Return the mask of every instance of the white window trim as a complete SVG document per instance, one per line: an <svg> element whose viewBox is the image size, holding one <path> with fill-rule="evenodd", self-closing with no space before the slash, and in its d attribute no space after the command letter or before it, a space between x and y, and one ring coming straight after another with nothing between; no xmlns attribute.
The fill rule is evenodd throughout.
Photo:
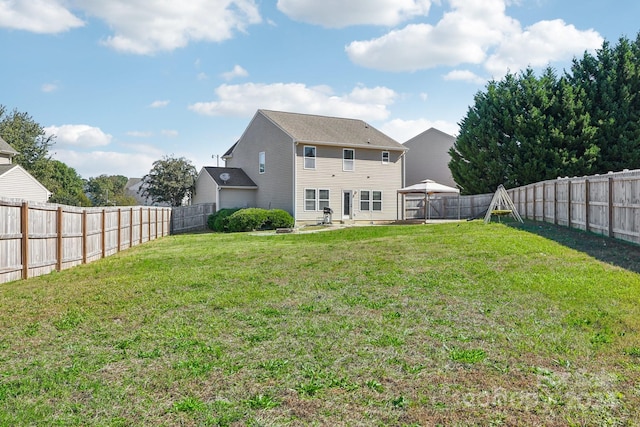
<svg viewBox="0 0 640 427"><path fill-rule="evenodd" d="M319 188L317 191L317 203L316 207L318 211L324 210L320 208L321 201L322 202L327 202L327 207L330 207L330 190L325 188ZM320 193L325 190L327 193L327 198L325 199L320 197Z"/></svg>
<svg viewBox="0 0 640 427"><path fill-rule="evenodd" d="M355 153L355 149L345 148L343 148L343 171L351 172L355 171L355 157L356 159ZM345 159L345 153L350 150L353 154L353 159ZM344 168L346 167L347 162L351 162L351 169Z"/></svg>
<svg viewBox="0 0 640 427"><path fill-rule="evenodd" d="M371 195L371 211L374 212L382 212L383 210L383 191L381 190L372 190ZM376 192L380 193L380 200L376 200L374 197L374 193L376 193ZM379 203L381 209L377 210L374 207L376 203Z"/></svg>
<svg viewBox="0 0 640 427"><path fill-rule="evenodd" d="M311 170L315 170L316 168L317 148L316 146L306 145L304 146L303 147L303 168L306 169ZM314 153L314 157L307 157L306 154L306 148L313 148ZM306 160L308 159L313 159L313 167L307 167L307 163Z"/></svg>
<svg viewBox="0 0 640 427"><path fill-rule="evenodd" d="M381 154L381 163L384 164L389 164L390 162L390 152L388 151L383 151ZM385 161L385 152L387 157Z"/></svg>
<svg viewBox="0 0 640 427"><path fill-rule="evenodd" d="M330 189L324 188L304 188L304 192L303 203L304 211L309 212L314 212L321 211L320 207L320 203L326 201L329 208L330 206L330 201L331 193ZM307 199L307 191L314 190L315 199ZM314 202L314 210L307 209L307 201L311 200L315 201ZM324 198L320 199L320 192L325 190L328 194L328 198L324 199Z"/></svg>
<svg viewBox="0 0 640 427"><path fill-rule="evenodd" d="M266 154L264 151L260 151L262 152L259 152L259 174L264 174L266 171Z"/></svg>
<svg viewBox="0 0 640 427"><path fill-rule="evenodd" d="M303 207L305 212L313 212L317 211L318 202L318 198L319 194L317 189L315 188L306 188L304 189L303 200ZM314 202L314 209L308 209L307 206L307 201L311 200L315 201ZM314 193L314 198L312 199L308 199L307 196L307 191L308 191L313 189Z"/></svg>
<svg viewBox="0 0 640 427"><path fill-rule="evenodd" d="M369 190L362 190L362 189L358 191L360 196L359 199L359 210L363 212L367 212L371 210L371 202L372 192ZM368 194L368 198L364 201L362 197L364 192ZM368 203L367 204L368 208L364 209L362 207L364 202Z"/></svg>
<svg viewBox="0 0 640 427"><path fill-rule="evenodd" d="M383 190L376 190L362 189L358 191L360 195L359 202L359 207L361 212L383 212ZM368 199L363 201L367 202L368 209L362 209L362 202L363 204L362 195L365 191L368 195ZM374 200L374 193L380 193L380 200ZM374 209L374 204L379 204L381 209Z"/></svg>

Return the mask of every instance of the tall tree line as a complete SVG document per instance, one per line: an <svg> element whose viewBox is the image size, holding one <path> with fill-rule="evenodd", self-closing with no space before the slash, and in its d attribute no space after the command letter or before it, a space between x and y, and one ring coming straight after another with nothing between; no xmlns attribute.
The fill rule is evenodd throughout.
<svg viewBox="0 0 640 427"><path fill-rule="evenodd" d="M449 166L455 180L465 194L493 193L500 183L510 188L561 176L580 176L619 170L640 168L640 33L634 42L622 37L614 47L606 41L594 55L587 52L580 58L575 58L570 69L560 76L551 68L547 68L538 77L531 68L516 74L510 73L499 81L491 81L474 98L474 102L461 122L459 136L450 152L451 158Z"/></svg>

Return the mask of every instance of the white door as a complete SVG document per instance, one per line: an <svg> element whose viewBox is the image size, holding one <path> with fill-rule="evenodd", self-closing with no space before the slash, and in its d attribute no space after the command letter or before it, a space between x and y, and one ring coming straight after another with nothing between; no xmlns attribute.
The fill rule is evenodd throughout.
<svg viewBox="0 0 640 427"><path fill-rule="evenodd" d="M352 191L350 190L344 190L343 193L343 201L342 205L343 207L342 218L345 219L351 219L352 215Z"/></svg>

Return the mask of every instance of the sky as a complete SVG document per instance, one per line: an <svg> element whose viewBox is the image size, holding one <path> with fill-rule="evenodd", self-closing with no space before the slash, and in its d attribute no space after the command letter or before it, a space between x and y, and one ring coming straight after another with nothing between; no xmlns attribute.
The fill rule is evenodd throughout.
<svg viewBox="0 0 640 427"><path fill-rule="evenodd" d="M0 49L2 61L0 77L0 105L30 114L57 141L51 149L52 156L73 168L85 179L103 174L141 177L150 171L153 162L166 156L187 158L195 167L225 165L220 156L239 139L258 109L266 109L362 119L402 143L433 126L454 136L475 97L489 81L531 66L538 71L550 66L560 73L569 68L573 58L597 51L605 39L615 45L621 36L634 40L639 30L640 2L633 0L147 0L0 0Z"/></svg>

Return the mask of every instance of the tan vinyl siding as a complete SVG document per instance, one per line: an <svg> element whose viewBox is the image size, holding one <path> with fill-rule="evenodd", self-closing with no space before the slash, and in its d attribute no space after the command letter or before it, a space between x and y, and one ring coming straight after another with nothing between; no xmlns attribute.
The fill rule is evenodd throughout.
<svg viewBox="0 0 640 427"><path fill-rule="evenodd" d="M257 191L254 189L244 189L222 188L219 195L220 205L218 209L235 208L243 208L256 206L256 195Z"/></svg>
<svg viewBox="0 0 640 427"><path fill-rule="evenodd" d="M0 155L0 164L10 164L12 163L10 158Z"/></svg>
<svg viewBox="0 0 640 427"><path fill-rule="evenodd" d="M293 145L291 138L259 112L254 118L239 141L233 152L232 157L226 161L226 167L240 167L258 186L255 199L255 207L270 209L282 209L293 215L293 173L292 169ZM259 173L259 152L265 152L265 173Z"/></svg>
<svg viewBox="0 0 640 427"><path fill-rule="evenodd" d="M215 181L207 171L203 169L199 175L196 181L195 189L195 193L192 200L192 204L211 203L216 203L216 199L217 185Z"/></svg>
<svg viewBox="0 0 640 427"><path fill-rule="evenodd" d="M389 221L397 219L397 190L402 188L402 152L386 150L390 153L388 164L382 164L382 150L361 148L355 148L355 166L354 171L343 171L343 147L317 145L316 150L316 166L314 170L304 168L303 146L309 144L298 144L296 150L297 184L296 188L297 214L296 221L311 222L318 220L322 215L322 211L304 211L304 189L328 189L330 193L330 207L334 210L333 219L339 221L342 217L342 203L343 191L350 190L354 192L352 203L353 207L353 220L360 221ZM363 190L382 191L383 202L381 211L360 211L359 192Z"/></svg>
<svg viewBox="0 0 640 427"><path fill-rule="evenodd" d="M19 166L17 166L0 176L0 197L5 198L20 199L37 202L46 202L50 195L47 189L43 186L31 175Z"/></svg>

